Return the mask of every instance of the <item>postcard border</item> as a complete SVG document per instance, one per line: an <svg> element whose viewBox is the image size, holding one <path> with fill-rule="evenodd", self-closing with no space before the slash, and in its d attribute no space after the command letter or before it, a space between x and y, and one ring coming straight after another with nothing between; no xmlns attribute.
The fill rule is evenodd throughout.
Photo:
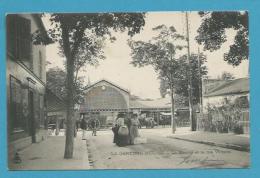
<svg viewBox="0 0 260 178"><path fill-rule="evenodd" d="M114 176L113 178L121 177L130 178L142 178L150 176L157 177L186 177L204 178L224 177L235 178L244 177L251 178L260 176L260 144L259 140L260 124L260 120L257 116L257 110L260 106L257 102L257 98L260 98L260 87L259 83L260 70L258 69L260 65L260 56L258 46L260 43L260 22L259 24L260 13L259 9L260 5L260 1L234 0L182 0L180 4L180 0L162 0L158 1L144 0L97 0L93 1L87 0L36 0L2 0L0 10L0 57L1 61L0 70L0 80L1 84L0 93L1 102L0 103L1 108L0 117L0 137L2 141L0 145L0 175L7 178L12 177L29 178L33 177L44 178L49 177L49 178L61 176L65 178L72 177L93 177L97 178ZM218 169L182 170L178 169L170 170L111 170L69 171L8 171L7 166L7 124L6 119L7 115L6 110L6 86L5 33L5 13L36 12L108 12L115 11L119 12L126 11L132 12L155 11L187 11L197 10L216 10L220 11L229 10L249 10L249 20L250 26L249 30L250 46L250 105L251 139L251 167L248 169Z"/></svg>

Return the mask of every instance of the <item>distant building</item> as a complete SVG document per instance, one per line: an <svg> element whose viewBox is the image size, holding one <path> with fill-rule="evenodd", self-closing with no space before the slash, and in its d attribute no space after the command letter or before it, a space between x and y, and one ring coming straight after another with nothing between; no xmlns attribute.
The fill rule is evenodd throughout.
<svg viewBox="0 0 260 178"><path fill-rule="evenodd" d="M65 127L66 113L66 109L65 102L48 88L46 88L46 102L47 108L46 110L47 114L48 128L54 130L55 128L57 132L57 134L59 129L64 129Z"/></svg>
<svg viewBox="0 0 260 178"><path fill-rule="evenodd" d="M129 91L109 81L105 80L101 80L88 87L85 93L85 99L84 103L80 105L80 109L79 110L80 114L84 117L99 117L101 120L101 124L105 125L110 124L116 119L118 113L135 113L140 115L144 115L147 117L152 117L155 121L159 122L160 117L165 114L171 112L171 102L169 98L149 99L142 99L136 96L131 95ZM180 114L183 111L187 111L188 108L179 108Z"/></svg>
<svg viewBox="0 0 260 178"><path fill-rule="evenodd" d="M203 82L202 90L203 94L204 95L211 92L213 90L214 90L219 86L223 84L228 82L228 80L216 79L204 79Z"/></svg>
<svg viewBox="0 0 260 178"><path fill-rule="evenodd" d="M33 14L23 14L19 15L13 14L8 14L6 18L7 46L6 69L7 105L8 140L9 149L8 149L11 154L32 143L40 141L46 138L46 120L45 111L46 107L45 96L46 75L45 66L46 61L45 46L43 45L34 45L32 42L32 34L39 31L42 37L47 37L46 31L39 15Z"/></svg>
<svg viewBox="0 0 260 178"><path fill-rule="evenodd" d="M243 129L243 133L249 133L249 103L250 97L249 82L249 78L241 78L237 79L231 80L224 81L226 80L204 80L203 83L204 83L203 88L203 110L205 114L208 114L208 107L213 107L220 108L224 106L233 105L235 105L237 109L238 109L240 113L239 118L239 123L242 125ZM212 119L215 120L221 120L225 119L223 115L224 114L219 114L222 112L215 112L217 113L212 113ZM227 110L229 111L225 111L225 115L230 115L230 119L234 116L231 116L233 111L231 110Z"/></svg>
<svg viewBox="0 0 260 178"><path fill-rule="evenodd" d="M237 79L225 81L216 80L215 82L204 81L203 100L203 107L206 108L208 104L212 104L216 106L224 105L226 101L233 102L239 98L244 98L249 101L249 79L247 78L239 78L241 79Z"/></svg>

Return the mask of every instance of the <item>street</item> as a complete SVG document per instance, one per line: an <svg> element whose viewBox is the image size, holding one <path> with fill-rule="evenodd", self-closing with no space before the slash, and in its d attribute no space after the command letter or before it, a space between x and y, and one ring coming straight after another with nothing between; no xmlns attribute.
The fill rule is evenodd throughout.
<svg viewBox="0 0 260 178"><path fill-rule="evenodd" d="M141 144L131 145L124 147L119 147L112 143L113 139L112 131L108 130L104 131L99 131L97 136L91 136L91 133L88 133L87 146L90 164L93 169L156 169L203 168L245 168L250 166L250 157L248 152L239 151L196 143L169 138L166 136L169 129L165 128L161 128L159 129L140 129L140 135L147 138L147 143Z"/></svg>

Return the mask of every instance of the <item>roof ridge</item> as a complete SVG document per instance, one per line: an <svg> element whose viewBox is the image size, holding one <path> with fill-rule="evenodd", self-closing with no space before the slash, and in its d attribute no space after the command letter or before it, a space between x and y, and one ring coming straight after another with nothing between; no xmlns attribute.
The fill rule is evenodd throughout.
<svg viewBox="0 0 260 178"><path fill-rule="evenodd" d="M120 86L106 79L103 78L99 80L88 87L87 86L86 90L93 87L94 86L103 81L104 81L120 89L121 90L125 91L125 92L130 94L130 93L127 89L123 88Z"/></svg>
<svg viewBox="0 0 260 178"><path fill-rule="evenodd" d="M249 81L248 78L239 78L226 83L216 88L205 95L203 96L216 96L230 94L238 93L249 92L249 84L247 82Z"/></svg>

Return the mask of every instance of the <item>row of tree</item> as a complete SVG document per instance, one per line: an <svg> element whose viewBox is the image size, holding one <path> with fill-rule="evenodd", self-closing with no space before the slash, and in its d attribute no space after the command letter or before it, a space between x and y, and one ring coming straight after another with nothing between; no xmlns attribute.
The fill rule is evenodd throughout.
<svg viewBox="0 0 260 178"><path fill-rule="evenodd" d="M147 42L143 41L130 41L129 44L132 50L131 54L133 59L132 64L135 66L141 67L146 65L150 65L154 67L155 71L158 73L158 77L161 81L161 86L160 86L162 95L164 96L168 93L171 97L172 113L172 132L174 133L176 130L176 125L174 117L175 104L174 97L175 94L179 94L186 103L188 95L188 81L190 66L191 64L192 79L191 77L192 84L193 82L192 89L193 93L195 93L197 97L193 98L192 102L196 103L200 96L198 88L201 84L200 75L207 75L207 68L203 65L206 61L206 57L202 53L198 54L191 54L190 59L191 63L187 63L187 54L178 55L182 49L187 47L184 41L185 37L177 33L176 29L172 26L168 27L164 25L160 25L152 29L158 32L158 35L157 35ZM202 64L202 67L197 64Z"/></svg>

